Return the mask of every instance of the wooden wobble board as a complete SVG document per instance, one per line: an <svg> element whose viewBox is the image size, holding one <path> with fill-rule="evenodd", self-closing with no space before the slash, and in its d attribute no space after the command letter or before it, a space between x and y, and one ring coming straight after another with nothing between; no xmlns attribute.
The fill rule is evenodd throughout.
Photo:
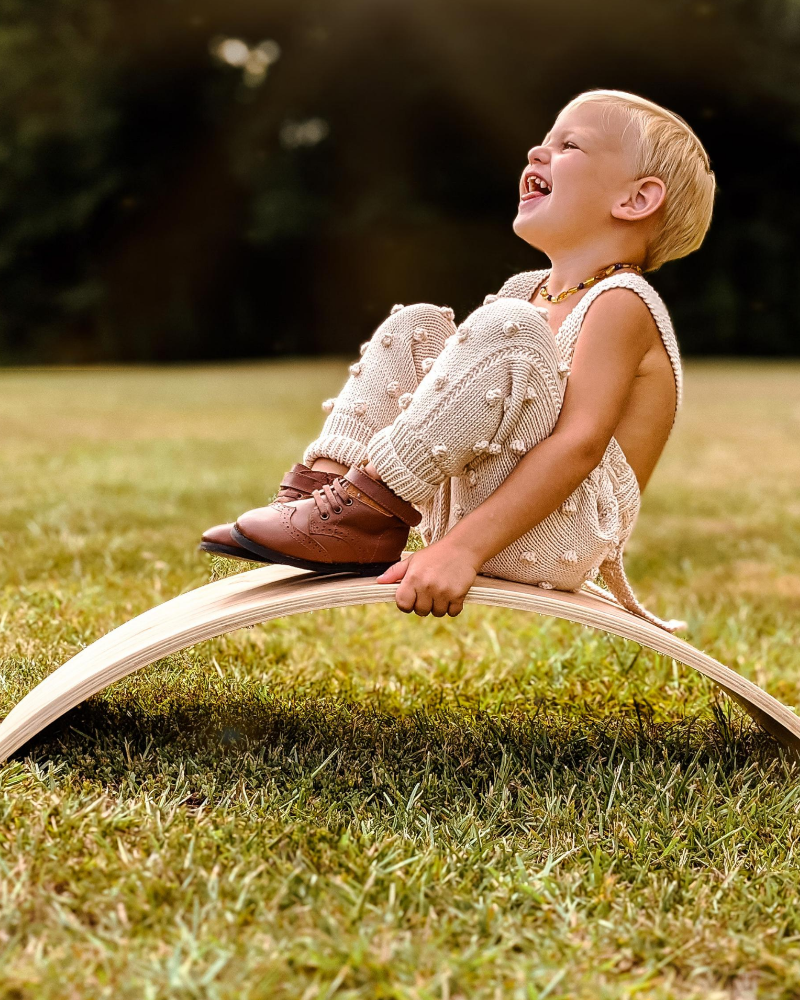
<svg viewBox="0 0 800 1000"><path fill-rule="evenodd" d="M375 579L348 575L322 575L284 566L268 566L226 578L179 596L140 615L80 651L28 693L0 724L0 762L8 757L71 708L125 676L169 654L236 629L295 614L325 609L394 601L396 585L376 584ZM800 719L788 708L748 680L676 636L621 608L610 598L584 592L564 592L478 576L464 603L534 612L592 627L639 643L695 669L712 679L766 730L795 753L800 753Z"/></svg>

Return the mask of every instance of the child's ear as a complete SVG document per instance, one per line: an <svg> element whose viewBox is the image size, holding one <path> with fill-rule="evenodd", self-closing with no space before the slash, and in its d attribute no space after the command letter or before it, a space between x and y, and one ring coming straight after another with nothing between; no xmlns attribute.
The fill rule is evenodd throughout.
<svg viewBox="0 0 800 1000"><path fill-rule="evenodd" d="M666 186L661 178L653 176L636 179L631 186L626 197L617 202L612 208L612 216L627 221L639 221L652 215L663 205L666 194Z"/></svg>

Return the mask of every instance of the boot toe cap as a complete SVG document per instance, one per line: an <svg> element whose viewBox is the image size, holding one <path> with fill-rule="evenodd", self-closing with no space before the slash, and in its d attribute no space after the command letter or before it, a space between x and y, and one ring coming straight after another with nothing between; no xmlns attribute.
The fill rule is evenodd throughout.
<svg viewBox="0 0 800 1000"><path fill-rule="evenodd" d="M247 538L259 544L268 546L275 540L277 528L277 538L281 534L279 528L282 519L280 510L272 507L263 507L248 511L239 516L235 523L236 529Z"/></svg>
<svg viewBox="0 0 800 1000"><path fill-rule="evenodd" d="M203 532L202 537L202 541L218 544L224 544L229 545L234 544L230 532L233 526L231 522L214 526Z"/></svg>

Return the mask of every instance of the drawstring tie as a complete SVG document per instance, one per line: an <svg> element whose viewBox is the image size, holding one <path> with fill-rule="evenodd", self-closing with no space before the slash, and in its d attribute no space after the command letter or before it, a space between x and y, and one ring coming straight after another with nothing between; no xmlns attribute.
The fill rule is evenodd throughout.
<svg viewBox="0 0 800 1000"><path fill-rule="evenodd" d="M606 558L600 565L600 574L610 593L619 605L630 612L671 633L687 627L687 622L678 619L662 620L642 606L635 595L626 576L623 564L623 547L620 543L610 557ZM608 597L609 593L603 589L588 581L583 585L589 592Z"/></svg>

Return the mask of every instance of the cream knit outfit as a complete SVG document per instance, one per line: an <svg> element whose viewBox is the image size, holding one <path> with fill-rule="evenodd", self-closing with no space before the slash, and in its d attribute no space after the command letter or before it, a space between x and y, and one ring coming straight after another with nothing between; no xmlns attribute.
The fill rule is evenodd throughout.
<svg viewBox="0 0 800 1000"><path fill-rule="evenodd" d="M425 544L433 543L497 489L523 455L553 431L560 412L573 354L584 316L595 298L611 287L626 287L638 293L652 313L673 368L677 396L676 415L682 400L682 373L678 346L666 306L650 283L637 273L619 272L594 285L568 314L554 339L543 309L528 300L550 273L547 269L514 274L457 328L452 309L424 303L395 307L363 347L361 360L350 367L350 376L339 396L322 404L328 415L320 437L305 450L305 465L322 456L352 466L371 460L387 486L422 512L421 533ZM592 582L599 576L622 606L671 632L684 623L659 619L639 604L625 576L621 555L637 518L641 501L637 479L616 439L612 437L600 462L560 507L483 565L482 574L559 590L597 589Z"/></svg>

